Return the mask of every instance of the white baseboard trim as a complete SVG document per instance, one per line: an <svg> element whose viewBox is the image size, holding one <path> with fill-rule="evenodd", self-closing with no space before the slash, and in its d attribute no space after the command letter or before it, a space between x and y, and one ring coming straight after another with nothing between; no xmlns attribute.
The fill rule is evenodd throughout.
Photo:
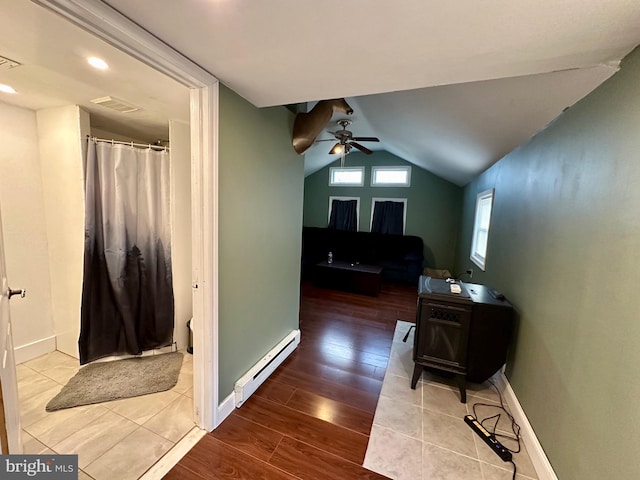
<svg viewBox="0 0 640 480"><path fill-rule="evenodd" d="M501 390L515 420L521 428L520 432L531 461L536 471L539 480L558 480L558 479L521 405L506 376L502 373L495 377L501 384Z"/></svg>
<svg viewBox="0 0 640 480"><path fill-rule="evenodd" d="M139 479L142 480L160 480L192 449L201 438L205 436L207 432L197 427L195 427L177 443L155 464Z"/></svg>
<svg viewBox="0 0 640 480"><path fill-rule="evenodd" d="M233 411L235 407L235 391L226 397L221 403L218 407L218 413L217 417L218 421L218 425L222 423Z"/></svg>
<svg viewBox="0 0 640 480"><path fill-rule="evenodd" d="M262 384L291 354L296 349L300 342L300 329L294 329L286 336L274 347L268 352L239 379L236 382L234 386L235 398L235 405L239 408Z"/></svg>
<svg viewBox="0 0 640 480"><path fill-rule="evenodd" d="M25 345L19 346L14 349L15 357L15 363L20 364L28 361L56 350L56 336L51 336Z"/></svg>

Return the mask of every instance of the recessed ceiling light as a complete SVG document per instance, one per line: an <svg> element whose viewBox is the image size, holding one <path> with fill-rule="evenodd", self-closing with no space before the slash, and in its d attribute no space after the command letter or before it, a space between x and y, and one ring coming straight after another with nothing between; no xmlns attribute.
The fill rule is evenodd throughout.
<svg viewBox="0 0 640 480"><path fill-rule="evenodd" d="M8 93L11 94L15 94L16 92L16 90L10 86L5 84L0 84L0 92Z"/></svg>
<svg viewBox="0 0 640 480"><path fill-rule="evenodd" d="M89 57L88 59L88 63L93 67L97 69L104 70L108 69L109 67L107 63L103 60L101 58L95 57Z"/></svg>

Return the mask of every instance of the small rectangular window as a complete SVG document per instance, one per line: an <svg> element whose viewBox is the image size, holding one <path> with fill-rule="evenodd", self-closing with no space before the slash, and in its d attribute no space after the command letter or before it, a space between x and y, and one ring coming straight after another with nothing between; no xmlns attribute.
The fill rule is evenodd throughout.
<svg viewBox="0 0 640 480"><path fill-rule="evenodd" d="M364 167L331 167L330 171L329 186L364 186Z"/></svg>
<svg viewBox="0 0 640 480"><path fill-rule="evenodd" d="M387 186L406 187L410 187L411 173L411 166L382 167L378 166L372 166L371 186Z"/></svg>
<svg viewBox="0 0 640 480"><path fill-rule="evenodd" d="M471 260L480 268L484 271L486 267L486 257L488 246L489 231L494 194L494 190L492 189L478 194L476 204L475 218L473 232L471 254Z"/></svg>

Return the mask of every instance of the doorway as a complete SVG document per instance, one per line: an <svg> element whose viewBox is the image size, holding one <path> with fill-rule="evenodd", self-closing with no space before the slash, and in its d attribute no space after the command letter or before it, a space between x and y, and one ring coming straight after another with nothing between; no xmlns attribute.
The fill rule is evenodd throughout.
<svg viewBox="0 0 640 480"><path fill-rule="evenodd" d="M213 306L217 292L217 279L215 275L217 265L215 232L212 227L216 221L216 211L215 207L216 189L215 163L217 151L215 133L215 111L217 107L217 81L207 73L200 71L185 58L176 58L174 52L112 10L105 16L104 10L98 15L81 8L66 15L68 19L85 26L107 24L119 30L110 37L97 27L102 38L138 59L142 58L149 63L148 58L166 59L171 57L171 65L152 65L171 78L190 89L191 112L189 120L191 124L192 169L193 231L198 232L198 236L192 238L193 248L192 254L193 264L190 285L193 303L194 347L193 369L194 385L194 415L198 425L208 431L216 426L218 417L217 378L217 337L216 333L217 313ZM58 2L38 2L56 11ZM27 25L25 32L33 34ZM51 336L55 342L55 332L51 331Z"/></svg>
<svg viewBox="0 0 640 480"><path fill-rule="evenodd" d="M64 107L35 112L20 108L0 105L0 117L3 121L2 137L5 148L0 156L5 174L2 179L3 194L10 188L13 195L27 203L21 212L9 211L6 250L12 261L13 277L28 289L29 295L24 301L13 300L16 320L23 322L13 329L20 345L16 351L20 358L17 370L24 453L35 454L74 453L79 454L79 466L94 478L122 478L143 473L195 426L193 419L193 364L191 355L185 354L181 373L177 385L168 391L153 395L47 413L44 407L78 371L77 331L78 315L62 315L62 320L69 320L69 329L62 331L65 322L42 322L41 316L55 317L65 307L77 312L82 279L82 269L74 270L71 265L82 262L82 243L74 246L73 239L82 240L83 225L81 215L75 223L67 215L75 209L82 210L80 156L73 162L66 162L63 168L53 167L56 155L45 148L47 133L46 125L55 125L55 147L65 153L62 157L67 161L73 157L63 148L65 119L81 112L77 106ZM5 156L14 152L22 161L21 168L9 168ZM115 475L114 470L119 465L113 458L126 459L129 454L127 472ZM47 283L66 286L61 292L51 288L50 298L53 308L47 305ZM191 285L187 283L185 300L183 287L182 300L191 306ZM29 307L35 317L30 324L25 324L25 307ZM24 334L33 334L37 341L25 344ZM41 324L52 329L39 338ZM48 186L55 192L49 199L43 192ZM40 169L44 152L48 166ZM184 351L187 343L183 339L178 347ZM57 175L44 173L49 166ZM190 166L187 162L184 169L189 177ZM38 118L39 129L35 129L34 117ZM145 445L149 451L137 448L138 444ZM189 257L187 271L191 270ZM180 265L176 273L186 266ZM54 217L59 212L63 218ZM48 121L42 121L42 113ZM189 234L186 243L191 244ZM32 282L38 278L42 283Z"/></svg>

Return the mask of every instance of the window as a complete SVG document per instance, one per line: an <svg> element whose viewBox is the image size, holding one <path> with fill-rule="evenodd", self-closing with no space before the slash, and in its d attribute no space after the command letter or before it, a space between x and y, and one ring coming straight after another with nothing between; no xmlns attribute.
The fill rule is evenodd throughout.
<svg viewBox="0 0 640 480"><path fill-rule="evenodd" d="M411 173L411 166L402 166L386 167L372 166L371 186L387 186L406 187L410 187Z"/></svg>
<svg viewBox="0 0 640 480"><path fill-rule="evenodd" d="M488 243L490 222L494 195L494 190L492 189L478 194L477 198L471 252L471 260L480 268L484 271L486 264L486 258Z"/></svg>
<svg viewBox="0 0 640 480"><path fill-rule="evenodd" d="M404 235L405 230L406 220L407 198L372 198L372 205L370 231L374 233L383 233Z"/></svg>
<svg viewBox="0 0 640 480"><path fill-rule="evenodd" d="M357 231L359 224L359 205L360 201L359 197L345 197L329 196L328 223L328 228L340 230Z"/></svg>
<svg viewBox="0 0 640 480"><path fill-rule="evenodd" d="M330 167L329 186L364 186L364 167Z"/></svg>

